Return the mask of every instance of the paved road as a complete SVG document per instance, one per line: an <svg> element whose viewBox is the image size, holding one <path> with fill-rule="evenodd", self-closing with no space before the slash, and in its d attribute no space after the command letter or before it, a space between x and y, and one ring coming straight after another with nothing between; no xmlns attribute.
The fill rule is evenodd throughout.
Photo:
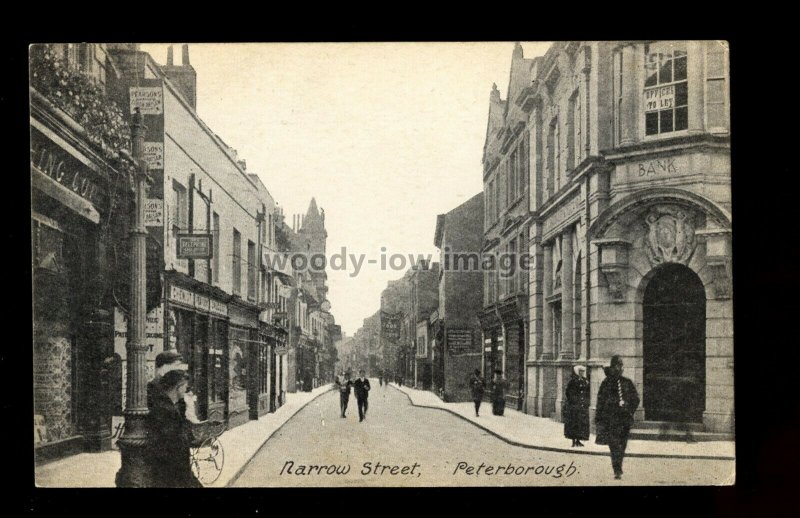
<svg viewBox="0 0 800 518"><path fill-rule="evenodd" d="M374 380L367 419L359 423L355 399L351 394L346 420L339 416L338 394L334 391L320 396L299 412L270 439L245 468L233 485L243 487L346 486L436 486L655 485L708 485L732 482L734 463L729 461L629 458L625 460L623 481L614 480L609 457L541 451L510 445L479 428L445 411L414 407L405 394L391 387L382 387ZM496 473L486 474L488 465L494 467ZM515 474L506 474L510 464ZM466 473L470 467L473 474Z"/></svg>

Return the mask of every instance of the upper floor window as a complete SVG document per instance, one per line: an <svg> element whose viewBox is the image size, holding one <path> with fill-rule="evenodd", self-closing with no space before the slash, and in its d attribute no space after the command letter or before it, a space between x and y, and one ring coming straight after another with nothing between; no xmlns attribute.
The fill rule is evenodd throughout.
<svg viewBox="0 0 800 518"><path fill-rule="evenodd" d="M556 181L560 168L560 139L559 134L558 119L554 118L550 123L547 138L547 152L546 175L546 190L549 197L557 190Z"/></svg>
<svg viewBox="0 0 800 518"><path fill-rule="evenodd" d="M526 189L529 176L529 167L530 163L529 148L529 142L530 136L528 132L525 132L518 146L519 178L519 183L518 187L520 196L523 195Z"/></svg>
<svg viewBox="0 0 800 518"><path fill-rule="evenodd" d="M516 148L511 154L507 163L508 175L508 190L507 188L508 197L507 204L510 205L518 198L519 186L519 173L518 154Z"/></svg>
<svg viewBox="0 0 800 518"><path fill-rule="evenodd" d="M232 293L235 295L241 295L241 235L234 227L233 232L232 270Z"/></svg>
<svg viewBox="0 0 800 518"><path fill-rule="evenodd" d="M622 109L623 99L622 95L623 77L623 55L622 51L617 51L614 55L613 92L613 97L615 105L613 131L614 129L614 141L617 145L621 143L622 123L623 113Z"/></svg>
<svg viewBox="0 0 800 518"><path fill-rule="evenodd" d="M656 135L688 129L688 94L686 42L659 42L646 45L644 50L645 68L644 98L645 118L645 136Z"/></svg>
<svg viewBox="0 0 800 518"><path fill-rule="evenodd" d="M220 236L220 218L218 213L214 212L212 222L213 227L212 230L212 244L213 248L212 253L212 281L215 283L219 281L219 272L220 264L219 260L220 248L219 240Z"/></svg>
<svg viewBox="0 0 800 518"><path fill-rule="evenodd" d="M187 189L177 181L173 180L173 200L172 215L172 223L175 230L180 231L188 230L188 200Z"/></svg>
<svg viewBox="0 0 800 518"><path fill-rule="evenodd" d="M567 147L566 168L568 172L572 171L581 161L581 142L582 138L581 131L581 106L579 94L579 90L576 90L569 100L567 123L568 124Z"/></svg>
<svg viewBox="0 0 800 518"><path fill-rule="evenodd" d="M251 302L256 300L256 285L257 275L256 262L255 243L249 240L248 239L247 248L247 257L248 265L247 263L248 273L248 298Z"/></svg>
<svg viewBox="0 0 800 518"><path fill-rule="evenodd" d="M727 93L726 80L727 50L723 42L711 41L707 42L706 63L706 126L709 130L720 129L725 129L727 125Z"/></svg>

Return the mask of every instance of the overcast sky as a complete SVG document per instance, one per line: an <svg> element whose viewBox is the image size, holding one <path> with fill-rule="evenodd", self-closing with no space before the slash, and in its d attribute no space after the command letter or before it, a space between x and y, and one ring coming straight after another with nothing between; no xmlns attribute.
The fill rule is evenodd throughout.
<svg viewBox="0 0 800 518"><path fill-rule="evenodd" d="M345 246L348 254L364 255L378 264L364 264L357 276L351 263L345 271L329 270L329 297L336 322L351 336L380 305L380 294L388 280L401 277L404 270L380 270L381 248L385 246L386 254L438 254L433 244L436 215L451 210L482 190L481 159L487 121L489 95L494 81L505 101L513 42L489 43L239 44L190 44L190 60L197 73L197 111L206 124L247 161L248 172L258 173L292 224L291 214L305 213L312 196L325 209L329 257ZM522 42L526 58L543 55L550 43ZM167 44L141 45L160 64L165 64ZM175 64L181 64L180 45L174 47Z"/></svg>

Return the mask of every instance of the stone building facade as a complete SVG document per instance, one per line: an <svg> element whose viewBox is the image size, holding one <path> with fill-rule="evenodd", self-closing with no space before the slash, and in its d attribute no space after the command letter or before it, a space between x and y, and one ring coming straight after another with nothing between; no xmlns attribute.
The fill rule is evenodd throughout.
<svg viewBox="0 0 800 518"><path fill-rule="evenodd" d="M516 44L512 54L510 77L506 100L502 100L495 84L490 95L489 115L483 157L484 209L483 256L497 258L496 267L487 268L484 274L483 308L479 315L482 331L484 375L491 377L493 372L499 370L509 383L507 399L511 408L524 409L526 389L525 364L528 348L528 269L517 267L511 269L509 261L517 264L528 249L528 229L531 219L529 204L531 193L529 182L531 167L532 134L528 114L523 107L515 102L529 87L531 75L536 73L539 58L529 59L524 58L522 46Z"/></svg>
<svg viewBox="0 0 800 518"><path fill-rule="evenodd" d="M604 367L615 353L623 357L626 375L633 380L644 402L635 417L638 427L682 426L713 434L733 434L733 336L731 270L731 225L728 54L725 42L709 41L556 42L532 70L528 85L512 101L526 111L530 133L530 252L533 266L529 283L530 329L527 368L529 413L560 419L568 374L574 364L587 365L592 389L592 414Z"/></svg>

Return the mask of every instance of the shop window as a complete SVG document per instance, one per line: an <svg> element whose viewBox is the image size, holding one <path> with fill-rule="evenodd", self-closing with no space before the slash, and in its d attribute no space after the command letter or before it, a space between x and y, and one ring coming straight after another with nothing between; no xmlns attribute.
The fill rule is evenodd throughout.
<svg viewBox="0 0 800 518"><path fill-rule="evenodd" d="M645 82L644 87L645 132L647 136L664 134L688 129L688 91L687 68L687 54L685 42L661 42L645 45Z"/></svg>
<svg viewBox="0 0 800 518"><path fill-rule="evenodd" d="M241 235L234 227L233 232L232 270L232 293L235 295L241 295Z"/></svg>

